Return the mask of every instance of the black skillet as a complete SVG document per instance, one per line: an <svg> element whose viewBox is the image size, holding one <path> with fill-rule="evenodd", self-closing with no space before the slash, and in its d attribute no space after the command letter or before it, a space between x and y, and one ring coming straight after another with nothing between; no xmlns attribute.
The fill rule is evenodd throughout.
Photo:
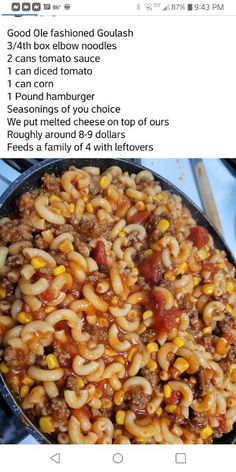
<svg viewBox="0 0 236 472"><path fill-rule="evenodd" d="M123 171L127 171L130 173L136 173L145 169L143 166L135 164L130 160L102 159L81 159L72 158L68 159L47 159L26 170L22 175L13 182L0 198L0 218L14 214L16 207L15 203L20 194L41 186L41 178L45 172L60 175L71 165L79 167L90 165L99 167L103 171L113 165L119 165ZM152 172L155 177L160 183L163 189L168 190L182 197L183 201L190 211L193 217L199 225L205 226L213 237L215 244L218 249L225 250L229 261L233 264L236 264L233 256L223 239L202 211L184 194L167 180L157 174ZM22 420L27 432L33 435L39 443L44 444L50 443L50 438L42 434L39 430L25 415L9 390L2 376L0 374L0 392L3 398L14 414L16 418ZM228 444L236 443L236 427L233 431L225 435L220 439L215 441L215 443Z"/></svg>

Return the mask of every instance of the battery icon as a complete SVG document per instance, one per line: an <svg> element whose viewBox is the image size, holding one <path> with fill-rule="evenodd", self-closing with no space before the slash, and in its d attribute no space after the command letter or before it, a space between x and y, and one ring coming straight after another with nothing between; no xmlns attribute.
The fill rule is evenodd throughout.
<svg viewBox="0 0 236 472"><path fill-rule="evenodd" d="M188 4L187 8L188 6L187 10L188 8L188 11L192 11L193 9L193 4Z"/></svg>

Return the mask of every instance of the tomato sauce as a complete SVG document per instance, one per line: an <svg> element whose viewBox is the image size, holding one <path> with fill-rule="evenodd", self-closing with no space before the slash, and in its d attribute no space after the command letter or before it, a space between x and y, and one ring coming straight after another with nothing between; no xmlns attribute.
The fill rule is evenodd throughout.
<svg viewBox="0 0 236 472"><path fill-rule="evenodd" d="M182 399L182 394L178 391L172 391L170 398L165 398L165 400L166 404L170 404L179 405Z"/></svg>
<svg viewBox="0 0 236 472"><path fill-rule="evenodd" d="M156 251L152 254L141 261L141 262L138 266L139 272L142 277L144 277L145 281L148 282L152 284L159 284L162 278L162 270L161 253Z"/></svg>
<svg viewBox="0 0 236 472"><path fill-rule="evenodd" d="M48 289L44 291L41 295L41 299L46 303L48 303L52 301L53 299L54 301L55 295L56 297L55 291L50 288L48 288Z"/></svg>
<svg viewBox="0 0 236 472"><path fill-rule="evenodd" d="M174 307L168 310L165 307L165 299L162 293L157 291L153 290L153 300L154 322L154 326L158 335L169 332L177 326L181 314L180 310Z"/></svg>
<svg viewBox="0 0 236 472"><path fill-rule="evenodd" d="M208 244L209 240L209 234L206 228L205 228L201 226L197 226L190 229L190 233L189 238L197 248L200 248Z"/></svg>
<svg viewBox="0 0 236 472"><path fill-rule="evenodd" d="M215 264L208 262L203 262L201 268L201 272L210 272L210 277L213 278L213 277L216 273L218 269L217 268Z"/></svg>
<svg viewBox="0 0 236 472"><path fill-rule="evenodd" d="M104 266L102 267L107 267L107 257L105 249L105 245L103 241L97 241L96 246L93 252L93 256L99 267Z"/></svg>
<svg viewBox="0 0 236 472"><path fill-rule="evenodd" d="M148 211L144 210L136 213L130 217L129 223L132 224L137 224L144 225L147 221L149 219L150 213Z"/></svg>

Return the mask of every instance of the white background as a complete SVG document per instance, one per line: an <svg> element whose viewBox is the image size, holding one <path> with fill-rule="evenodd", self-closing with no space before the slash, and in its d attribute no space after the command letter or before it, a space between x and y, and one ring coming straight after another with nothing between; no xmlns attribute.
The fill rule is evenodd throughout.
<svg viewBox="0 0 236 472"><path fill-rule="evenodd" d="M153 16L83 17L69 16L63 19L62 17L14 18L2 17L0 35L2 64L0 81L1 93L2 124L0 136L0 156L5 157L38 157L35 153L6 152L6 115L5 110L7 98L6 42L6 31L9 27L16 28L49 28L54 27L60 29L73 27L77 29L87 28L122 29L132 28L136 37L119 40L118 50L102 52L102 62L97 65L93 77L73 77L65 80L61 77L57 77L57 91L66 91L77 92L82 91L95 92L99 103L116 105L121 107L123 115L130 118L158 117L171 119L171 126L164 128L133 128L125 141L134 144L155 144L155 149L153 153L144 152L123 153L111 152L94 152L82 151L79 156L90 157L222 157L232 158L236 156L235 125L236 96L235 91L236 75L234 54L236 39L235 17L223 16L202 17L204 16L162 17ZM39 157L65 157L65 153L42 153ZM69 157L74 157L79 153L72 152ZM30 105L24 101L22 105Z"/></svg>

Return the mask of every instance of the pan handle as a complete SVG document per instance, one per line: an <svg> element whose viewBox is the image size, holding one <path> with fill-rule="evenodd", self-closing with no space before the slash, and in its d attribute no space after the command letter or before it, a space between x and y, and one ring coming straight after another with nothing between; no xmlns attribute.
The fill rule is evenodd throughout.
<svg viewBox="0 0 236 472"><path fill-rule="evenodd" d="M39 158L30 158L26 159L22 158L18 158L14 159L6 158L7 159L2 159L6 164L12 167L12 168L20 173L21 173L33 166L39 162L43 161L45 159Z"/></svg>

